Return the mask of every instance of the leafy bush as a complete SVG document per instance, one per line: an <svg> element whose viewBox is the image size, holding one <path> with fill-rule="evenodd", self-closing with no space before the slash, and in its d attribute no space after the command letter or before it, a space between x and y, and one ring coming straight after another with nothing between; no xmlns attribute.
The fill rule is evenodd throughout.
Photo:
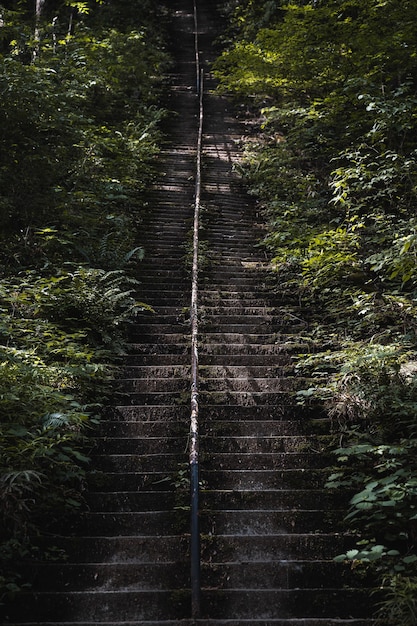
<svg viewBox="0 0 417 626"><path fill-rule="evenodd" d="M139 227L148 208L146 194L152 180L161 133L158 127L165 114L158 102L163 91L163 74L169 61L163 49L161 22L158 6L147 0L136 3L119 0L109 3L93 0L86 2L46 2L36 17L31 3L9 2L0 8L0 197L0 446L2 450L0 465L0 601L13 594L28 583L16 573L19 561L35 558L57 558L63 555L51 545L45 549L44 535L53 533L57 523L82 507L89 452L89 429L98 422L103 404L109 401L109 379L126 339L126 324L148 305L136 301L140 286L132 275L146 251L137 244Z"/></svg>

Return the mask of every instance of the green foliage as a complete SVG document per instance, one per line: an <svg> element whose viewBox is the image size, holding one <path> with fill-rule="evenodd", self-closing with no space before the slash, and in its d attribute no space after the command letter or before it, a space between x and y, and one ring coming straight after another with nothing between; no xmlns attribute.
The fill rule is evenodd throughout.
<svg viewBox="0 0 417 626"><path fill-rule="evenodd" d="M63 255L79 262L87 256L90 262L97 257L97 242L103 238L111 239L118 231L122 256L135 247L132 234L141 220L140 211L144 203L143 193L152 178L152 158L156 155L159 132L157 126L163 114L156 104L161 85L161 75L167 63L166 55L158 49L159 39L145 26L123 32L100 23L92 30L97 18L91 9L91 18L78 20L76 30L70 35L57 29L53 37L46 27L42 31L36 62L28 63L33 45L30 31L23 26L17 38L10 41L8 53L0 61L0 88L2 95L0 110L0 123L4 131L0 142L0 220L6 243L3 262L6 266L13 262L15 251L9 242L20 237L20 233L28 233L25 243L31 244L34 232L52 226L57 234L56 244L65 239L66 244ZM19 262L30 266L37 257L32 248L27 250L28 259L22 256L21 246L17 240ZM97 9L99 14L108 10Z"/></svg>
<svg viewBox="0 0 417 626"><path fill-rule="evenodd" d="M89 451L89 430L98 422L102 406L110 399L109 381L117 356L124 351L127 324L149 306L136 300L141 286L132 276L146 251L136 242L147 205L146 193L152 180L161 135L159 125L165 114L159 104L168 57L163 50L161 16L155 3L148 0L133 3L126 0L74 2L67 0L45 2L40 14L34 16L34 4L17 1L0 8L0 232L0 545L0 601L11 597L28 583L17 574L17 562L34 558L63 558L59 550L45 547L44 536L54 534L63 515L67 524L82 505Z"/></svg>
<svg viewBox="0 0 417 626"><path fill-rule="evenodd" d="M384 580L382 587L386 594L386 600L381 604L378 616L383 623L396 624L400 624L403 626L415 626L417 623L417 576L406 576L402 574L397 574Z"/></svg>

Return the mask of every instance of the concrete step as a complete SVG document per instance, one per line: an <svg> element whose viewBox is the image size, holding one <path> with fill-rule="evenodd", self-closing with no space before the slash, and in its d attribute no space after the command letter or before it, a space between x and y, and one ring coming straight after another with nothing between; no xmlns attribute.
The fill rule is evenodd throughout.
<svg viewBox="0 0 417 626"><path fill-rule="evenodd" d="M39 624L44 624L44 615L48 616L49 621L61 623L90 621L96 623L102 621L134 621L137 625L144 621L166 619L180 619L190 614L190 601L187 593L177 589L153 589L144 591L137 590L105 591L53 592L38 592L34 594L24 593L20 594L20 602L11 606L9 610L9 621L30 622L34 620ZM41 620L35 619L39 615Z"/></svg>
<svg viewBox="0 0 417 626"><path fill-rule="evenodd" d="M179 419L177 414L170 422L166 419L155 421L142 421L136 420L128 421L122 420L112 421L102 421L94 434L99 437L122 437L141 438L154 437L162 438L168 435L173 436L181 436L188 431L189 420L185 419Z"/></svg>
<svg viewBox="0 0 417 626"><path fill-rule="evenodd" d="M328 617L322 618L302 618L298 619L296 618L282 619L240 619L237 621L234 619L181 619L180 626L376 626L374 620L349 618L344 619L338 618L333 619ZM85 620L75 622L71 621L65 621L65 626L178 626L178 620L171 621L162 619L156 621L148 620L136 621L106 621L104 622L95 620L86 622ZM41 626L62 626L63 622L47 622L43 621ZM39 622L23 622L28 626L39 626ZM8 626L15 626L13 623L8 622Z"/></svg>
<svg viewBox="0 0 417 626"><path fill-rule="evenodd" d="M279 565L283 558L283 554L287 555L285 560L300 560L312 562L326 560L330 561L335 555L352 545L352 537L348 538L342 535L328 534L298 534L284 533L279 534L263 535L240 535L236 534L226 535L211 535L202 537L202 562L217 563L239 562L244 563L246 568L250 568L252 563L269 562Z"/></svg>
<svg viewBox="0 0 417 626"><path fill-rule="evenodd" d="M151 365L129 365L122 368L119 373L119 378L124 380L135 379L143 379L151 382L154 379L163 379L167 378L172 379L189 379L191 367L190 363L183 365L176 364L172 365L163 365L159 364Z"/></svg>
<svg viewBox="0 0 417 626"><path fill-rule="evenodd" d="M190 340L190 335L184 332L161 333L161 334L149 332L137 332L131 333L128 344L129 352L139 353L143 344L150 344L146 351L153 353L160 351L168 353L171 351L164 346L170 346L174 344L177 346L174 350L180 352L189 350Z"/></svg>
<svg viewBox="0 0 417 626"><path fill-rule="evenodd" d="M95 590L108 591L133 591L137 589L160 590L167 589L179 589L189 586L189 576L187 564L175 560L171 562L157 563L89 563L61 563L53 562L33 563L29 565L34 592L47 587L51 591L91 591Z"/></svg>
<svg viewBox="0 0 417 626"><path fill-rule="evenodd" d="M160 501L161 509L129 512L107 511L88 511L79 516L76 520L72 521L68 528L70 536L83 534L89 536L103 536L126 537L138 535L145 536L157 535L161 537L165 535L174 535L188 532L188 517L181 512L174 509L162 510L164 502Z"/></svg>
<svg viewBox="0 0 417 626"><path fill-rule="evenodd" d="M188 431L181 437L141 437L137 438L127 437L94 437L94 452L96 455L108 452L112 454L134 454L138 455L147 454L160 454L162 458L164 454L179 452L185 448L187 443Z"/></svg>
<svg viewBox="0 0 417 626"><path fill-rule="evenodd" d="M288 420L283 420L271 419L271 409L267 407L265 413L252 416L258 419L251 419L250 411L242 411L241 415L234 419L221 419L221 415L217 412L210 415L200 427L200 433L202 437L207 435L212 436L258 436L262 437L269 436L283 436L298 435L302 437L311 437L315 434L320 435L330 434L330 423L328 419L313 421L296 420L292 419Z"/></svg>
<svg viewBox="0 0 417 626"><path fill-rule="evenodd" d="M202 508L221 510L258 510L267 509L284 510L298 508L327 511L336 508L340 509L348 503L349 493L343 493L338 498L327 490L318 488L314 489L293 489L288 487L283 489L277 488L272 488L260 490L247 488L238 490L231 488L213 490L203 489L200 498ZM131 509L125 508L125 510L139 510L134 508L141 499L137 494L131 494L130 498L125 494L120 494L120 501L127 507L127 500L131 503Z"/></svg>
<svg viewBox="0 0 417 626"><path fill-rule="evenodd" d="M312 488L322 488L326 480L330 473L328 469L303 469L273 470L255 469L251 467L248 469L242 469L225 472L220 470L206 470L202 468L200 474L203 484L212 489L218 489L222 487L239 491L243 489L283 489L287 488L300 489L304 487L307 481Z"/></svg>
<svg viewBox="0 0 417 626"><path fill-rule="evenodd" d="M126 491L108 492L104 491L90 492L86 496L86 500L89 507L96 512L130 512L155 511L169 511L174 510L176 506L179 506L179 498L181 501L181 506L184 502L184 498L181 493L177 494L170 490L149 490L147 491ZM163 457L160 458L162 463Z"/></svg>
<svg viewBox="0 0 417 626"><path fill-rule="evenodd" d="M302 507L280 510L275 507L271 509L262 508L251 510L238 510L231 508L224 508L223 510L202 508L200 513L202 534L210 536L239 534L244 535L272 535L278 533L322 533L343 532L343 522L340 516L340 510L328 511L322 511L315 509L310 510ZM281 564L288 562L284 560Z"/></svg>
<svg viewBox="0 0 417 626"><path fill-rule="evenodd" d="M177 471L179 467L183 467L188 461L188 456L183 449L181 452L173 453L164 452L162 459L160 454L114 454L92 455L92 460L94 464L94 468L98 471L114 473L119 472L126 472L128 473L137 471L150 472L160 471L161 467L161 463L163 463L163 467L166 472L173 472Z"/></svg>
<svg viewBox="0 0 417 626"><path fill-rule="evenodd" d="M239 398L235 398L233 394L229 396L223 396L224 403L220 395L213 397L210 393L204 396L202 392L200 395L200 408L202 412L207 419L211 419L215 415L222 420L242 420L249 411L251 415L251 419L262 419L285 420L293 419L296 421L303 419L307 422L311 420L326 419L326 414L323 406L318 403L311 403L307 406L300 407L293 396L284 396L279 398L275 393L275 400L282 402L274 405L274 401L262 404L256 404L255 401L244 404Z"/></svg>
<svg viewBox="0 0 417 626"><path fill-rule="evenodd" d="M170 405L163 404L159 405L137 405L133 406L129 405L120 405L113 408L110 412L110 419L121 421L135 421L139 422L156 421L175 421L182 422L188 420L190 411L188 405L182 405L178 404Z"/></svg>
<svg viewBox="0 0 417 626"><path fill-rule="evenodd" d="M214 378L202 377L200 387L202 392L208 393L212 391L218 393L223 391L228 392L245 392L249 393L254 392L258 393L265 392L269 393L289 391L294 391L311 387L316 383L316 379L311 379L289 375L280 377L264 377L260 378L250 377L236 377Z"/></svg>
<svg viewBox="0 0 417 626"><path fill-rule="evenodd" d="M118 385L123 392L130 395L144 393L150 393L154 392L158 393L171 392L178 393L189 389L191 384L188 376L184 376L179 378L170 377L152 378L129 378L131 379L122 378L117 381Z"/></svg>
<svg viewBox="0 0 417 626"><path fill-rule="evenodd" d="M176 562L183 567L187 562L188 539L181 535L167 536L154 535L120 536L95 536L69 537L58 537L54 539L59 542L60 547L66 550L67 556L66 562L74 564L93 563L99 564L104 563L136 564L137 565L158 563L162 564Z"/></svg>
<svg viewBox="0 0 417 626"><path fill-rule="evenodd" d="M284 420L270 419L270 410L267 406L267 412L257 414L258 419L250 420L245 420L244 410L236 419L220 419L221 415L218 411L206 416L200 427L200 434L203 440L205 436L235 436L239 437L250 436L264 437L283 436L293 436L308 437L311 442L314 435L322 437L329 434L330 425L328 420L319 420L308 422L304 425L300 420ZM128 413L124 416L113 413L108 419L103 419L94 431L94 435L98 437L149 437L184 436L188 431L190 412L185 406L183 412L175 411L175 407L161 407L161 412L155 411L153 417L161 419L154 419L144 411L132 416ZM323 444L323 439L317 439L317 445ZM159 407L145 407L154 409Z"/></svg>
<svg viewBox="0 0 417 626"><path fill-rule="evenodd" d="M268 588L277 589L306 589L313 588L320 589L327 588L330 579L334 588L349 587L355 586L357 582L350 568L342 564L335 563L331 560L317 560L313 561L289 559L279 562L269 560L253 562L247 567L242 567L242 563L238 561L223 563L214 562L202 565L202 583L204 588L215 588L220 586L226 589L264 589ZM372 586L372 580L364 576L361 587L366 588Z"/></svg>
<svg viewBox="0 0 417 626"><path fill-rule="evenodd" d="M224 363L227 364L227 359L235 357L255 357L267 359L274 357L279 365L281 358L285 363L297 355L304 353L308 350L308 345L301 346L295 342L285 344L281 343L274 337L271 338L271 342L256 342L252 343L243 341L240 335L232 338L235 341L226 342L221 341L221 335L218 334L210 338L209 342L205 339L199 344L200 362L203 364L214 356L215 357L224 359Z"/></svg>
<svg viewBox="0 0 417 626"><path fill-rule="evenodd" d="M369 590L357 588L351 589L339 589L330 586L326 589L319 588L303 589L271 589L243 590L239 589L221 590L207 590L203 597L203 614L208 614L213 618L223 619L228 616L232 617L237 620L254 618L267 620L274 619L279 615L281 619L286 618L290 620L297 618L301 619L307 614L312 618L323 618L327 626L335 614L340 619L362 618L370 614L369 601Z"/></svg>
<svg viewBox="0 0 417 626"><path fill-rule="evenodd" d="M249 332L248 330L232 332L226 328L223 331L211 332L212 331L204 332L203 339L201 343L202 347L212 344L233 344L256 345L279 345L283 352L287 347L280 343L280 337L278 333L269 331L270 332Z"/></svg>
<svg viewBox="0 0 417 626"><path fill-rule="evenodd" d="M190 350L189 336L185 341L183 335L180 335L181 340L177 343L173 341L171 336L167 338L167 342L163 340L157 343L153 341L146 343L131 342L127 343L126 348L127 352L126 357L129 361L133 358L139 359L143 356L148 357L164 356L173 357L179 356L181 359L185 355L189 358Z"/></svg>
<svg viewBox="0 0 417 626"><path fill-rule="evenodd" d="M265 390L264 391L246 390L241 391L235 390L220 390L206 391L203 389L200 394L201 402L202 406L207 405L221 405L257 406L261 405L279 407L295 404L294 392L291 388L286 390L269 391Z"/></svg>
<svg viewBox="0 0 417 626"><path fill-rule="evenodd" d="M329 441L329 437L325 436L318 436L314 437L298 435L294 435L262 436L254 435L252 436L237 436L223 437L219 436L202 438L201 443L201 447L209 450L216 450L216 453L240 453L249 454L303 452L310 452L314 454L324 452L328 449Z"/></svg>
<svg viewBox="0 0 417 626"><path fill-rule="evenodd" d="M162 538L166 535L173 536L188 530L188 515L184 516L183 511L170 510L149 510L134 512L120 512L116 511L104 512L87 511L71 524L71 535L103 536L126 537L139 535L144 536L158 535Z"/></svg>
<svg viewBox="0 0 417 626"><path fill-rule="evenodd" d="M305 452L265 453L221 453L205 450L200 450L201 462L210 468L217 468L222 471L247 468L251 467L261 470L278 470L293 469L297 467L303 468L314 469L331 467L332 459L327 455L321 453Z"/></svg>
<svg viewBox="0 0 417 626"><path fill-rule="evenodd" d="M238 344L239 352L235 353L235 346L229 346L222 344L217 344L216 348L219 354L213 353L208 353L207 348L214 346L204 346L204 353L200 352L199 362L201 375L204 376L206 368L212 368L219 367L223 369L230 367L241 367L250 370L257 367L266 369L270 368L282 373L287 369L291 371L294 363L294 357L290 354L277 352L268 354L263 354L258 350L253 354L243 353L241 344Z"/></svg>
<svg viewBox="0 0 417 626"><path fill-rule="evenodd" d="M293 372L293 366L279 365L275 365L271 358L271 363L267 363L238 365L222 364L223 363L209 365L200 363L199 372L200 380L227 379L231 378L238 379L281 378L285 376L290 376Z"/></svg>
<svg viewBox="0 0 417 626"><path fill-rule="evenodd" d="M187 350L178 354L172 353L163 354L152 352L149 354L145 353L137 354L126 354L123 359L124 366L127 370L130 367L144 367L153 366L166 367L170 366L177 367L187 367L191 361L190 352ZM150 346L150 349L155 348L155 346Z"/></svg>

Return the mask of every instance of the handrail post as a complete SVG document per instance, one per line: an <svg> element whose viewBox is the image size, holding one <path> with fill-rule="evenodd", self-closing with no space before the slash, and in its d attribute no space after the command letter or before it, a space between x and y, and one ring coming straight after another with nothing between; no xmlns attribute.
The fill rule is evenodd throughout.
<svg viewBox="0 0 417 626"><path fill-rule="evenodd" d="M196 91L199 96L201 89L200 78L201 78L200 73L200 62L199 53L198 30L198 26L197 5L196 0L193 0L194 8L194 32L195 38L194 36L195 46L195 55L196 77Z"/></svg>
<svg viewBox="0 0 417 626"><path fill-rule="evenodd" d="M198 43L198 29L196 0L193 0L194 4L195 45L197 78L196 83L197 93L199 97L199 123L197 147L193 239L193 253L192 286L190 316L191 326L191 410L189 444L190 478L191 518L190 540L191 562L191 613L194 620L199 618L200 612L201 585L200 578L200 542L199 519L199 451L198 392L199 388L198 381L198 272L199 242L199 220L201 189L201 162L203 118L203 86L204 76L200 66Z"/></svg>
<svg viewBox="0 0 417 626"><path fill-rule="evenodd" d="M192 618L197 619L200 614L200 545L199 522L199 430L198 415L199 411L198 402L198 289L199 218L201 189L201 160L203 116L203 86L204 76L201 70L199 83L200 87L200 109L197 154L196 188L195 195L193 245L193 260L191 306L190 316L191 320L191 408L190 435L190 481L191 503L191 598Z"/></svg>

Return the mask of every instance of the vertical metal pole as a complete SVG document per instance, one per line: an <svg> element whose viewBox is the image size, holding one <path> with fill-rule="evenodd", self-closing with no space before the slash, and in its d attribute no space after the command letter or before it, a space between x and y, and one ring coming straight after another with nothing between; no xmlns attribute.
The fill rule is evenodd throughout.
<svg viewBox="0 0 417 626"><path fill-rule="evenodd" d="M193 0L194 8L194 33L195 35L194 39L195 43L195 55L196 77L196 88L197 94L200 94L201 85L200 84L200 63L199 52L198 29L198 22L197 7L196 0Z"/></svg>
<svg viewBox="0 0 417 626"><path fill-rule="evenodd" d="M200 543L199 520L199 447L198 398L198 267L199 245L199 219L201 188L201 165L203 114L203 73L200 69L200 65L198 45L198 28L196 0L194 0L194 17L195 39L196 69L197 76L196 81L197 94L199 95L199 123L197 149L196 178L194 214L193 245L192 289L191 298L191 407L189 460L190 460L191 531L190 549L191 553L191 611L193 619L198 619L200 615L201 584L200 577Z"/></svg>
<svg viewBox="0 0 417 626"><path fill-rule="evenodd" d="M197 150L197 163L194 220L193 249L192 291L191 304L191 335L192 361L191 374L192 378L191 385L191 412L190 435L190 477L191 499L191 570L192 614L193 620L200 616L200 597L201 593L200 572L200 545L199 522L199 452L198 393L198 267L199 219L201 188L201 162L203 119L203 92L204 76L201 70L199 83L200 87L200 103L199 126Z"/></svg>

